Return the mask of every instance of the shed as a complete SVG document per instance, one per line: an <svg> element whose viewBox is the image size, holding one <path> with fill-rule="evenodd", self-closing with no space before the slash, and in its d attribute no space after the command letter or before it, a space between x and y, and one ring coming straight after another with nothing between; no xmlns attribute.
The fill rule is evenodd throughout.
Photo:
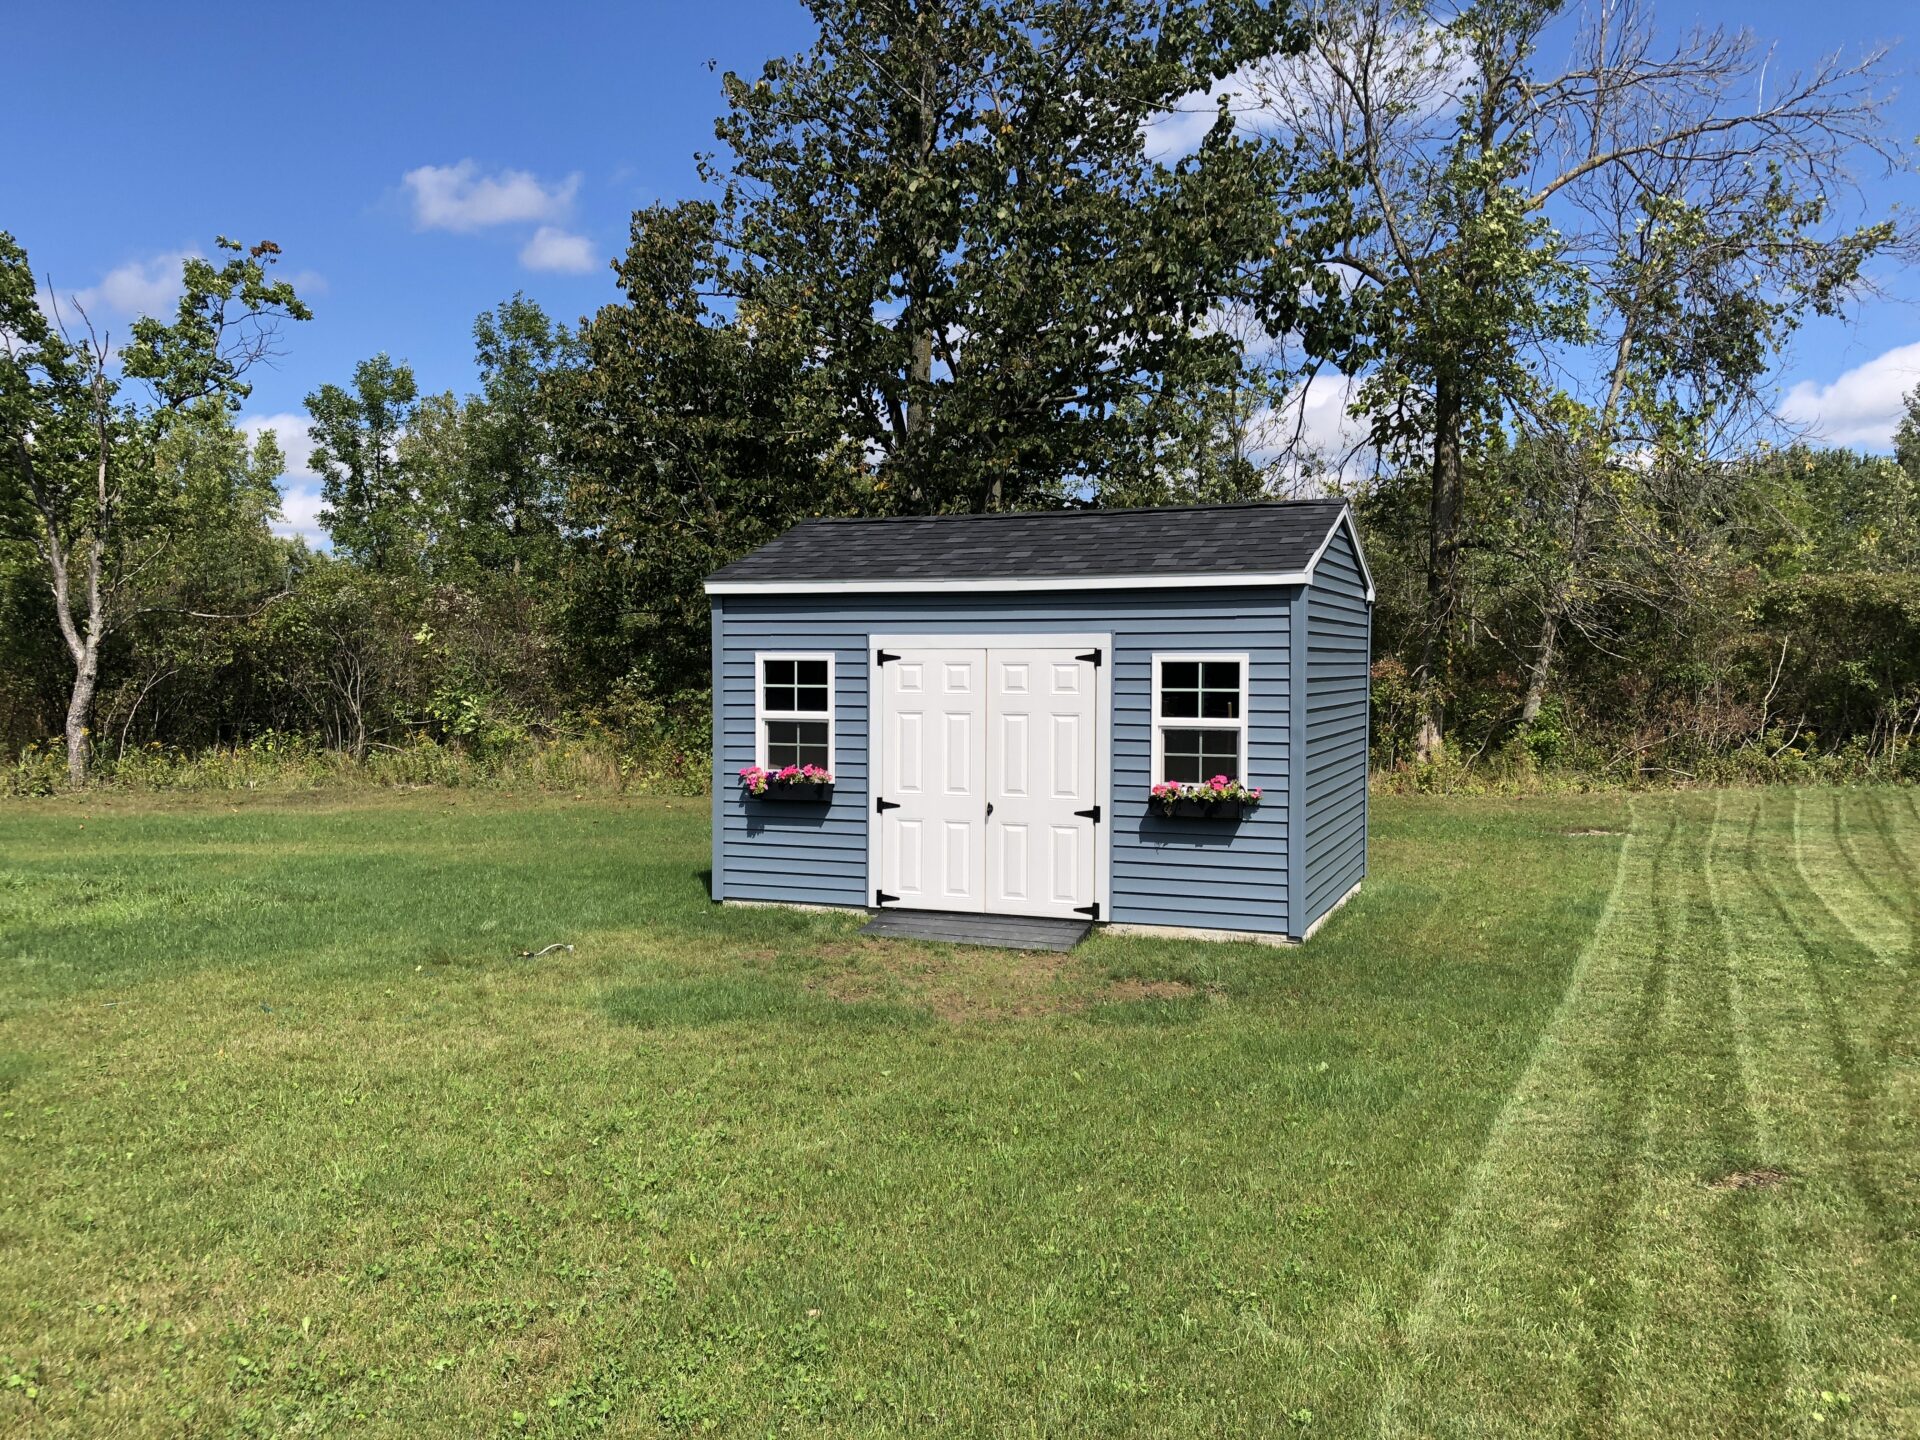
<svg viewBox="0 0 1920 1440"><path fill-rule="evenodd" d="M1334 500L805 522L710 576L714 697L713 896L718 901L1076 918L1146 932L1300 940L1359 887L1367 867L1369 672L1373 586L1350 507ZM1205 784L1218 774L1262 791L1256 804L1181 803L1153 793L1155 784ZM756 796L740 773L803 766L830 773L831 783L771 784Z"/></svg>

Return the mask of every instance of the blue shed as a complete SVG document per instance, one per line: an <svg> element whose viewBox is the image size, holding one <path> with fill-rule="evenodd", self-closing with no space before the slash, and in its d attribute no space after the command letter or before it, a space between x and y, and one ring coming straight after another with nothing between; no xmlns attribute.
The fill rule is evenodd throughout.
<svg viewBox="0 0 1920 1440"><path fill-rule="evenodd" d="M710 577L714 716L713 898L724 901L1087 919L1133 931L1300 940L1358 887L1366 871L1370 629L1374 590L1350 507L1338 501L806 521ZM1261 791L1256 803L1185 798L1170 785L1217 794L1216 775Z"/></svg>

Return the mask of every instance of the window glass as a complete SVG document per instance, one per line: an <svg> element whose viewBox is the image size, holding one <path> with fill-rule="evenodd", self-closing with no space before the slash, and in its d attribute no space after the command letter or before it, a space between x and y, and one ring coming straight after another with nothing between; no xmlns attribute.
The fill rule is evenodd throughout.
<svg viewBox="0 0 1920 1440"><path fill-rule="evenodd" d="M1240 733L1235 729L1167 728L1163 733L1163 780L1178 783L1202 783L1218 773L1238 780Z"/></svg>
<svg viewBox="0 0 1920 1440"><path fill-rule="evenodd" d="M824 721L768 720L766 724L766 764L769 769L809 765L827 768L829 763L828 723Z"/></svg>
<svg viewBox="0 0 1920 1440"><path fill-rule="evenodd" d="M1238 661L1167 661L1160 666L1160 716L1171 719L1238 719L1240 707L1240 665Z"/></svg>
<svg viewBox="0 0 1920 1440"><path fill-rule="evenodd" d="M824 659L811 660L769 659L764 662L764 708L769 712L829 713L828 662Z"/></svg>
<svg viewBox="0 0 1920 1440"><path fill-rule="evenodd" d="M1201 665L1200 714L1207 718L1239 718L1240 696L1240 664L1236 661L1219 662L1209 661Z"/></svg>

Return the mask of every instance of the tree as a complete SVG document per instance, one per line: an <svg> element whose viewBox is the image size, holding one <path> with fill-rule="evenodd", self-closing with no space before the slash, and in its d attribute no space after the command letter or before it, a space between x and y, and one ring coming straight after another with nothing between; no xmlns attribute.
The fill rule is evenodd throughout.
<svg viewBox="0 0 1920 1440"><path fill-rule="evenodd" d="M140 580L137 599L102 659L96 730L124 751L138 724L157 736L162 705L171 705L176 717L166 729L184 743L205 745L232 733L224 726L239 723L247 698L246 622L287 597L296 546L271 534L271 522L278 517L283 458L271 429L250 441L220 405L201 400L183 411L154 447L151 463L174 508L171 543Z"/></svg>
<svg viewBox="0 0 1920 1440"><path fill-rule="evenodd" d="M728 153L708 166L723 187L714 284L811 337L801 360L820 372L844 433L873 467L879 503L911 511L978 510L1060 501L1098 487L1135 450L1127 441L1153 414L1140 400L1168 383L1220 385L1239 365L1233 339L1206 324L1216 305L1246 284L1257 261L1275 268L1286 170L1283 151L1240 141L1224 113L1197 153L1165 165L1147 156L1146 122L1251 59L1298 46L1284 6L1239 0L810 0L821 35L807 54L769 63L757 79L726 76L727 112L716 130Z"/></svg>
<svg viewBox="0 0 1920 1440"><path fill-rule="evenodd" d="M1554 0L1316 0L1307 57L1267 62L1250 83L1268 126L1315 157L1324 184L1345 189L1349 214L1334 261L1343 283L1318 291L1313 315L1292 317L1316 357L1364 380L1357 404L1383 451L1427 470L1426 605L1415 675L1425 695L1422 753L1440 748L1461 608L1463 555L1486 540L1467 490L1476 456L1522 428L1561 436L1570 464L1555 464L1554 543L1564 561L1543 587L1528 706L1536 710L1563 626L1576 619L1598 504L1634 494L1649 451L1684 472L1752 401L1772 356L1799 316L1840 306L1861 284L1863 260L1907 239L1886 223L1847 224L1849 162L1898 157L1882 131L1875 85L1884 52L1822 62L1803 75L1765 74L1768 57L1745 33L1697 32L1664 46L1637 5L1606 5L1578 35L1571 64L1556 73L1539 55L1565 5Z"/></svg>
<svg viewBox="0 0 1920 1440"><path fill-rule="evenodd" d="M468 407L469 447L466 484L459 505L460 522L469 539L463 548L484 568L550 574L557 562L565 495L565 474L556 457L557 440L538 396L543 383L577 357L577 339L563 326L555 325L536 303L519 294L477 317L473 330L482 389Z"/></svg>
<svg viewBox="0 0 1920 1440"><path fill-rule="evenodd" d="M412 370L404 362L396 364L383 352L355 366L351 390L328 383L306 397L314 446L310 463L322 480L324 507L319 514L338 552L380 573L417 564L425 545L413 482L399 451L399 443L413 421L420 397Z"/></svg>
<svg viewBox="0 0 1920 1440"><path fill-rule="evenodd" d="M670 697L705 685L707 675L708 611L700 582L707 573L801 518L872 501L857 485L852 447L840 434L834 403L819 372L807 366L812 334L793 309L765 310L751 298L726 313L715 307L715 292L722 270L714 205L692 202L635 213L629 250L615 267L625 303L606 305L582 328L579 360L543 381L541 403L569 481L568 518L580 559L571 629L588 665L608 683L634 673L653 697Z"/></svg>
<svg viewBox="0 0 1920 1440"><path fill-rule="evenodd" d="M194 256L183 263L183 292L171 322L139 318L122 353L74 307L85 337L76 340L41 311L26 251L10 235L0 231L0 516L12 520L39 560L53 603L53 617L74 669L64 724L70 781L83 785L89 773L89 727L103 644L136 608L140 587L192 523L193 508L179 488L177 471L155 464L156 449L183 417L203 405L232 413L251 391L245 373L272 354L278 322L311 316L289 283L270 278L280 250L269 241L247 248L220 236L220 263ZM121 398L126 379L146 382L146 403Z"/></svg>

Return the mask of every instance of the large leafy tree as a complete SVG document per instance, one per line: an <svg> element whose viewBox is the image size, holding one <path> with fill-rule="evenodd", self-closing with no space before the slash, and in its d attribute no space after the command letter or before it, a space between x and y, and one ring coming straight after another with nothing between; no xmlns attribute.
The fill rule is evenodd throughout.
<svg viewBox="0 0 1920 1440"><path fill-rule="evenodd" d="M165 462L165 442L188 418L206 409L231 414L250 392L247 371L273 355L278 322L310 317L290 283L272 278L279 248L268 241L248 248L221 236L214 259L191 257L183 263L183 290L171 321L142 316L132 324L128 343L118 351L76 306L68 314L73 329L42 312L27 254L11 235L0 231L0 521L33 550L49 594L52 618L73 668L64 724L70 780L84 785L90 766L90 725L105 643L137 613L172 551L206 522L204 495L187 482L194 469Z"/></svg>
<svg viewBox="0 0 1920 1440"><path fill-rule="evenodd" d="M1098 488L1115 466L1138 458L1137 429L1157 419L1145 399L1173 386L1219 387L1240 363L1237 347L1208 317L1262 266L1278 267L1286 151L1240 140L1225 113L1197 152L1165 164L1148 153L1147 122L1250 60L1299 45L1285 6L1256 0L810 0L820 37L806 54L770 62L757 77L726 76L728 111L717 127L726 154L709 165L723 187L717 284L810 336L804 360L821 375L841 425L875 475L879 503L910 510L980 510L1053 501Z"/></svg>
<svg viewBox="0 0 1920 1440"><path fill-rule="evenodd" d="M606 684L630 675L644 692L662 698L703 685L707 674L708 613L700 582L713 569L806 516L869 503L822 375L810 365L812 335L797 312L748 299L721 307L716 299L725 265L716 240L714 206L695 202L636 213L629 249L616 268L624 302L605 306L582 328L580 362L547 377L541 391L545 415L569 481L567 518L580 556L572 630L586 669Z"/></svg>
<svg viewBox="0 0 1920 1440"><path fill-rule="evenodd" d="M447 512L439 526L441 547L483 572L550 577L558 562L566 477L556 458L557 439L538 399L542 383L576 356L576 339L566 327L554 324L537 303L518 294L476 318L473 332L482 388L459 407L459 463L448 469L454 480L443 501Z"/></svg>
<svg viewBox="0 0 1920 1440"><path fill-rule="evenodd" d="M383 353L356 364L350 388L328 383L306 397L314 448L310 462L322 480L322 520L338 552L381 574L415 567L427 545L415 483L399 443L412 425L420 398L412 367Z"/></svg>
<svg viewBox="0 0 1920 1440"><path fill-rule="evenodd" d="M243 725L248 705L258 698L257 672L248 648L247 623L286 599L298 560L298 543L275 538L270 526L279 513L283 458L271 429L250 440L223 407L202 401L185 410L153 449L152 463L177 512L170 543L141 578L137 603L105 654L95 714L100 741L123 755L130 741L164 732L186 743L204 744L230 736Z"/></svg>
<svg viewBox="0 0 1920 1440"><path fill-rule="evenodd" d="M1851 63L1834 57L1801 74L1766 73L1767 55L1747 34L1701 30L1664 42L1641 6L1607 5L1577 29L1564 67L1545 54L1568 8L1561 0L1308 0L1309 54L1264 62L1249 83L1266 127L1316 161L1323 182L1346 196L1345 238L1332 251L1341 285L1316 291L1309 316L1287 315L1317 358L1362 379L1357 406L1380 450L1424 481L1425 599L1410 642L1424 707L1421 750L1438 751L1452 689L1469 551L1503 546L1534 561L1535 637L1526 647L1528 714L1536 711L1566 628L1588 618L1607 534L1630 537L1648 553L1671 541L1664 508L1760 407L1760 385L1787 334L1806 313L1832 310L1860 291L1865 260L1906 239L1889 224L1849 217L1853 166L1897 158L1883 128L1875 86L1881 51ZM1544 437L1551 465L1495 463L1521 432Z"/></svg>

